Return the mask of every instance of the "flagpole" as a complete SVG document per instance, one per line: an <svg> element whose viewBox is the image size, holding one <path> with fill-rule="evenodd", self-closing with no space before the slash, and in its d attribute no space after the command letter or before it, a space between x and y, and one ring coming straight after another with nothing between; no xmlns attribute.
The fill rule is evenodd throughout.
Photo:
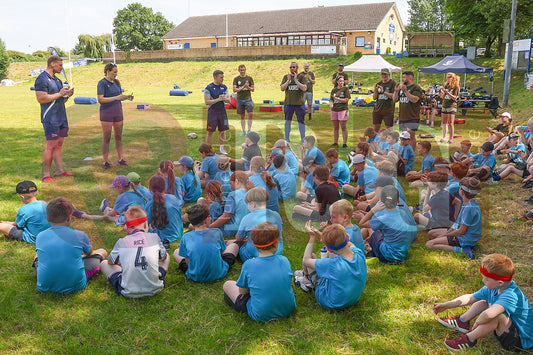
<svg viewBox="0 0 533 355"><path fill-rule="evenodd" d="M67 14L66 15L66 22L67 32L67 36L70 37L70 31L69 18L69 14L68 0L65 0L65 6ZM70 64L69 69L70 86L71 88L73 87L72 72L72 65L71 66ZM69 63L72 64L71 60L71 49L69 49L68 55Z"/></svg>
<svg viewBox="0 0 533 355"><path fill-rule="evenodd" d="M113 56L113 63L115 63L116 65L115 51L113 35L112 31L111 34L111 49Z"/></svg>

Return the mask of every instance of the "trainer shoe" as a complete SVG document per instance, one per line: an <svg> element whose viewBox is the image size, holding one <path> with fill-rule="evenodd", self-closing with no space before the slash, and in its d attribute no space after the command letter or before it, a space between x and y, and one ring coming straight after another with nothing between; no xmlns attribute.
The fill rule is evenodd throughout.
<svg viewBox="0 0 533 355"><path fill-rule="evenodd" d="M246 132L244 131L243 130L240 136L242 136L240 137L246 136Z"/></svg>
<svg viewBox="0 0 533 355"><path fill-rule="evenodd" d="M344 149L348 148L347 144L343 144L342 147Z"/></svg>
<svg viewBox="0 0 533 355"><path fill-rule="evenodd" d="M467 246L463 246L465 247L462 247L462 252L465 253L472 261L474 258L473 253L471 247Z"/></svg>
<svg viewBox="0 0 533 355"><path fill-rule="evenodd" d="M330 148L337 147L338 147L338 144L336 143L334 143L330 145Z"/></svg>
<svg viewBox="0 0 533 355"><path fill-rule="evenodd" d="M127 162L123 159L122 159L118 161L118 165L123 166L128 166Z"/></svg>
<svg viewBox="0 0 533 355"><path fill-rule="evenodd" d="M308 292L312 290L313 288L312 284L308 277L304 275L300 276L296 276L295 274L294 279L294 281L295 285L300 287L304 292Z"/></svg>
<svg viewBox="0 0 533 355"><path fill-rule="evenodd" d="M221 147L219 150L220 153L224 155L227 155L228 153L225 149Z"/></svg>
<svg viewBox="0 0 533 355"><path fill-rule="evenodd" d="M99 210L102 212L106 211L105 210L109 205L108 198L107 200L106 198L102 200L100 206L99 205Z"/></svg>
<svg viewBox="0 0 533 355"><path fill-rule="evenodd" d="M454 339L446 340L444 343L448 350L452 351L456 351L471 348L475 346L477 342L473 342L469 340L466 334L462 334L462 335Z"/></svg>
<svg viewBox="0 0 533 355"><path fill-rule="evenodd" d="M447 318L439 318L438 321L441 324L449 328L451 328L465 334L469 332L470 330L470 322L465 322L460 320L460 316L453 316L455 317Z"/></svg>
<svg viewBox="0 0 533 355"><path fill-rule="evenodd" d="M525 221L532 220L533 218L533 212L529 211L528 211L521 216L514 219L514 220L519 221Z"/></svg>
<svg viewBox="0 0 533 355"><path fill-rule="evenodd" d="M295 278L297 276L304 276L303 271L304 270L296 270L294 273Z"/></svg>
<svg viewBox="0 0 533 355"><path fill-rule="evenodd" d="M111 168L111 164L108 162L104 162L103 165L103 169L106 170Z"/></svg>

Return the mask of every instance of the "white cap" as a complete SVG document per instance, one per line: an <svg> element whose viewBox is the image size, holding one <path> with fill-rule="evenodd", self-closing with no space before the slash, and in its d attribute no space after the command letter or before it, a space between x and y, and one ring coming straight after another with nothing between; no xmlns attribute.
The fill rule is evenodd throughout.
<svg viewBox="0 0 533 355"><path fill-rule="evenodd" d="M357 164L362 163L365 161L365 156L361 154L356 154L352 159L353 164Z"/></svg>
<svg viewBox="0 0 533 355"><path fill-rule="evenodd" d="M499 116L511 118L511 114L509 112L505 112L499 115Z"/></svg>
<svg viewBox="0 0 533 355"><path fill-rule="evenodd" d="M402 131L399 136L401 138L406 139L410 139L410 133L407 131Z"/></svg>

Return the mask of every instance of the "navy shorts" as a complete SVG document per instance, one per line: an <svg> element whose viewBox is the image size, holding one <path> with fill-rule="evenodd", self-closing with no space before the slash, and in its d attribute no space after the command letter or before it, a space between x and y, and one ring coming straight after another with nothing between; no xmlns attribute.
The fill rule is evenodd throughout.
<svg viewBox="0 0 533 355"><path fill-rule="evenodd" d="M229 124L227 115L225 107L211 107L208 109L207 126L207 131L212 132L216 131L217 129L221 132L224 131L229 130Z"/></svg>
<svg viewBox="0 0 533 355"><path fill-rule="evenodd" d="M460 243L456 236L447 236L448 245L452 246L456 246L460 247Z"/></svg>
<svg viewBox="0 0 533 355"><path fill-rule="evenodd" d="M297 120L300 123L305 123L305 114L307 110L306 106L302 105L285 105L284 107L285 119L286 120L292 121L292 118L294 114L296 114Z"/></svg>
<svg viewBox="0 0 533 355"><path fill-rule="evenodd" d="M121 285L122 277L122 271L118 271L120 272L116 272L111 275L110 275L108 279L111 284L115 290L115 292L120 296L123 289ZM165 277L167 272L163 267L159 266L160 277L158 278L163 281Z"/></svg>
<svg viewBox="0 0 533 355"><path fill-rule="evenodd" d="M66 120L62 122L42 122L45 134L46 140L58 140L59 138L63 138L68 136L68 131L69 129L67 120Z"/></svg>
<svg viewBox="0 0 533 355"><path fill-rule="evenodd" d="M10 230L7 237L9 239L21 241L23 240L23 228L17 226L13 226Z"/></svg>
<svg viewBox="0 0 533 355"><path fill-rule="evenodd" d="M239 294L234 303L225 292L224 294L224 298L227 304L234 309L239 312L241 312L247 314L247 304L251 297L249 293L247 294Z"/></svg>
<svg viewBox="0 0 533 355"><path fill-rule="evenodd" d="M380 261L384 262L388 262L381 253L380 250L380 246L383 242L384 238L384 236L382 232L378 230L379 231L374 231L368 240L368 243L372 249L372 250L374 254Z"/></svg>
<svg viewBox="0 0 533 355"><path fill-rule="evenodd" d="M500 335L497 335L495 330L494 334L497 339L505 350L510 351L518 351L523 350L521 341L519 333L514 323L511 322L511 325L508 330Z"/></svg>

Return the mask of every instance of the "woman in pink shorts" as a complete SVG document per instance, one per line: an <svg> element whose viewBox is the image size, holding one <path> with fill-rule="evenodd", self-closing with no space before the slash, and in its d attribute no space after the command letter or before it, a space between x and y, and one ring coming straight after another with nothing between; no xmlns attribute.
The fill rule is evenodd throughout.
<svg viewBox="0 0 533 355"><path fill-rule="evenodd" d="M348 131L347 130L347 122L349 118L348 102L350 101L350 89L343 85L346 83L344 77L339 77L336 81L336 86L332 89L330 99L331 117L334 127L334 142L331 147L338 147L339 131L339 125L342 129L343 143L342 148L347 148Z"/></svg>

